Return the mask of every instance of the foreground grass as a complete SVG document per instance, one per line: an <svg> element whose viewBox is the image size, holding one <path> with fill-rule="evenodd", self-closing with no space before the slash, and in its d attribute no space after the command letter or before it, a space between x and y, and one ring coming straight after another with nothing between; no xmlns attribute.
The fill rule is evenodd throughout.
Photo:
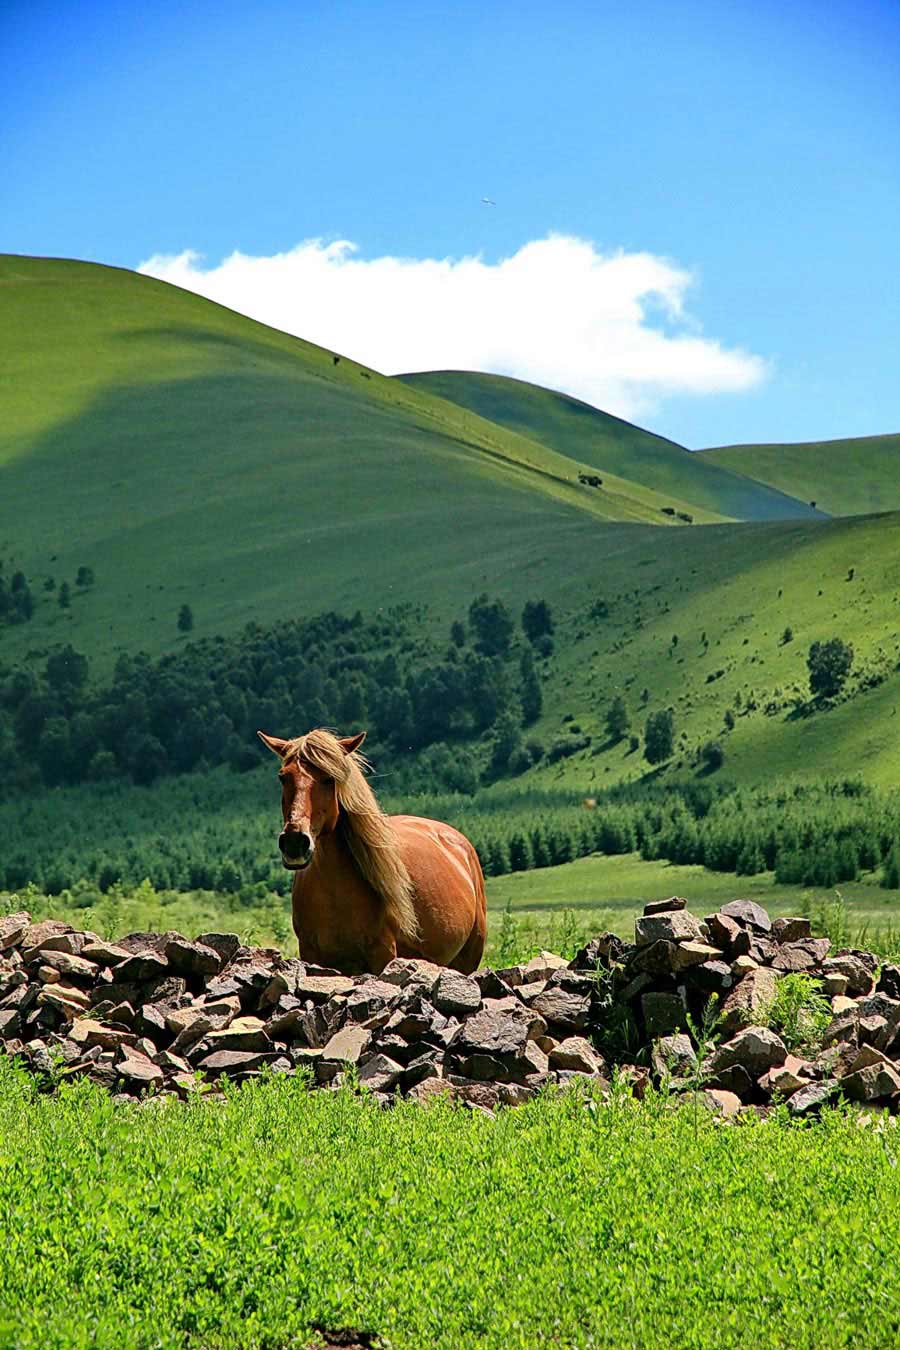
<svg viewBox="0 0 900 1350"><path fill-rule="evenodd" d="M835 1113L813 1129L774 1122L723 1129L690 1108L638 1107L624 1100L589 1108L577 1098L544 1098L491 1119L445 1107L402 1105L387 1113L351 1094L308 1094L301 1083L281 1080L246 1085L220 1102L117 1107L101 1089L85 1084L66 1087L57 1098L36 1095L25 1077L0 1064L0 1205L7 1220L0 1258L0 1343L21 1350L56 1348L295 1347L307 1344L313 1325L363 1327L389 1338L394 1350L440 1347L747 1346L836 1347L896 1344L900 1333L900 1297L893 1261L900 1235L900 1179L890 1139Z"/></svg>

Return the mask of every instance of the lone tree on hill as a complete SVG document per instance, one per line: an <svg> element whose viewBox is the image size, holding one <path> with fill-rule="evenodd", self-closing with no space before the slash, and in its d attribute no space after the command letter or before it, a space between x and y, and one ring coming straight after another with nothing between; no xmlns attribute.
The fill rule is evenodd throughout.
<svg viewBox="0 0 900 1350"><path fill-rule="evenodd" d="M674 751L674 717L672 711L667 709L652 714L648 717L645 730L644 758L653 765L663 762L671 757Z"/></svg>
<svg viewBox="0 0 900 1350"><path fill-rule="evenodd" d="M810 690L813 696L832 697L838 694L844 686L853 663L854 653L852 645L846 643L841 639L836 637L824 642L814 642L810 647L807 659Z"/></svg>
<svg viewBox="0 0 900 1350"><path fill-rule="evenodd" d="M611 741L618 743L630 729L630 720L627 709L621 696L616 696L606 713L605 722L606 730Z"/></svg>
<svg viewBox="0 0 900 1350"><path fill-rule="evenodd" d="M178 618L178 629L182 632L190 632L193 628L193 615L190 606L185 604L180 607Z"/></svg>

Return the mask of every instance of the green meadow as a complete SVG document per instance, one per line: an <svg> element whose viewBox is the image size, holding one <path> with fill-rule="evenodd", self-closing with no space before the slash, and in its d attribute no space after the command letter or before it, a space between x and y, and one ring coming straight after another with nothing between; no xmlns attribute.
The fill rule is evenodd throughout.
<svg viewBox="0 0 900 1350"><path fill-rule="evenodd" d="M315 1329L356 1328L399 1350L530 1350L537 1344L564 1347L789 1347L793 1350L894 1345L900 1337L900 1300L893 1259L900 1236L900 1175L894 1131L837 1111L810 1128L779 1118L722 1129L700 1105L674 1108L661 1096L639 1106L617 1090L609 1103L572 1096L544 1096L491 1118L442 1105L399 1104L387 1112L351 1091L307 1093L302 1081L272 1079L230 1090L222 1101L118 1103L89 1083L66 1085L57 1096L39 1095L33 1080L0 1062L0 1202L8 1223L0 1257L0 1342L17 1350L84 1350L99 1345L128 1350L276 1350L320 1344Z"/></svg>

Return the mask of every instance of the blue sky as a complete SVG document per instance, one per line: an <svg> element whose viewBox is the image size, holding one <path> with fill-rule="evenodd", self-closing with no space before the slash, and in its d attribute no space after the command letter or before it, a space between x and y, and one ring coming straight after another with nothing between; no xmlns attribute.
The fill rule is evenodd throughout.
<svg viewBox="0 0 900 1350"><path fill-rule="evenodd" d="M0 87L0 249L12 252L70 256L157 271L347 351L387 370L434 362L495 368L568 388L691 446L751 440L795 440L900 431L898 236L900 228L900 5L840 0L723 0L574 4L287 3L282 0L176 4L6 0L0 11L0 44L7 73ZM433 267L390 267L389 259L434 260ZM259 264L219 268L236 251ZM357 252L326 253L335 240L352 242ZM437 262L479 258L469 269Z"/></svg>

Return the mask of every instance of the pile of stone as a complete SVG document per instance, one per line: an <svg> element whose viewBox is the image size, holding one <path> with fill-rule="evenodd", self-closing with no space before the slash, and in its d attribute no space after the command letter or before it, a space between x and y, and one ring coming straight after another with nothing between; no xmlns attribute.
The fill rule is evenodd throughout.
<svg viewBox="0 0 900 1350"><path fill-rule="evenodd" d="M621 951L612 975L613 1002L626 1010L627 1023L637 1043L651 1047L651 1065L657 1078L666 1077L675 1089L702 1082L706 1097L725 1115L735 1114L744 1104L762 1110L774 1101L785 1101L793 1115L805 1116L838 1096L897 1109L900 1100L900 967L882 963L874 953L851 948L832 952L830 939L813 937L808 918L771 918L762 906L748 900L735 900L701 921L686 910L684 900L675 898L649 904L635 924L635 944ZM830 1001L832 1017L807 1057L790 1053L782 1038L767 1025L781 978L801 971L815 979L819 993ZM698 1065L696 1039L685 1032L703 1027L705 1019L715 1041Z"/></svg>
<svg viewBox="0 0 900 1350"><path fill-rule="evenodd" d="M570 962L549 952L504 970L485 969L468 976L419 960L395 959L378 975L345 975L266 948L245 947L234 933L203 933L193 942L176 933L135 933L112 942L53 919L34 923L25 911L0 919L0 1047L52 1084L84 1075L123 1097L215 1091L222 1078L242 1081L264 1073L304 1074L311 1086L334 1090L351 1075L387 1105L399 1094L422 1101L439 1093L483 1111L522 1102L546 1086L585 1083L604 1092L617 1065L639 1096L652 1078L667 1080L675 1090L697 1090L723 1116L785 1098L797 1114L809 1113L842 1090L848 1098L890 1104L900 1101L900 1072L891 1055L900 1055L900 967L882 966L867 952L829 953L829 940L812 938L805 919L775 919L750 901L736 901L700 923L677 898L648 905L636 924L636 944L627 946L611 933L596 938ZM817 976L833 1002L834 1018L814 1059L791 1055L778 1035L761 1023L783 973L802 970ZM721 1013L717 1046L698 1065L696 1041L687 1030L701 1026L712 994Z"/></svg>

